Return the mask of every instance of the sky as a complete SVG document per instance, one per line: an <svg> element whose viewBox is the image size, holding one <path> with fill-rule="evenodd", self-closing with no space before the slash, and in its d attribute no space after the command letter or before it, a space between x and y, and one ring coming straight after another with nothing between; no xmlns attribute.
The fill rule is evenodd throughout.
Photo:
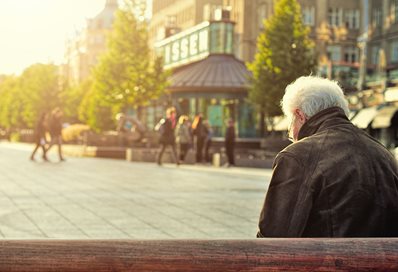
<svg viewBox="0 0 398 272"><path fill-rule="evenodd" d="M64 51L65 43L68 37L72 36L75 31L84 27L87 18L91 18L98 14L104 7L106 0L0 0L0 74L19 74L26 68L35 63L61 63L64 55Z"/></svg>

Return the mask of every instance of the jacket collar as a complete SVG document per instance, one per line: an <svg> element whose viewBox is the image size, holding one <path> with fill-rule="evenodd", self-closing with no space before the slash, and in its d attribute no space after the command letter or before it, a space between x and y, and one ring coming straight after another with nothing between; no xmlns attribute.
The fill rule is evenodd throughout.
<svg viewBox="0 0 398 272"><path fill-rule="evenodd" d="M343 109L339 107L332 107L327 109L326 109L319 112L307 120L300 130L298 136L298 141L304 138L312 135L318 132L336 125L350 123Z"/></svg>

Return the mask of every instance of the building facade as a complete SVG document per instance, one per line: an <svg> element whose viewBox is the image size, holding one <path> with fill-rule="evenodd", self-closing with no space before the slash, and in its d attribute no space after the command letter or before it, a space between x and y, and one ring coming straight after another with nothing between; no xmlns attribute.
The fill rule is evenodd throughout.
<svg viewBox="0 0 398 272"><path fill-rule="evenodd" d="M264 21L272 16L274 8L274 0L226 0L218 1L180 0L154 1L153 3L153 15L151 20L150 35L151 46L163 49L162 53L165 58L165 67L180 70L185 66L208 57L215 52L205 50L202 55L198 54L191 56L187 50L180 52L182 48L188 48L189 41L179 39L188 33L185 32L195 31L195 27L199 28L207 22L214 26L214 22L219 21L233 22L232 52L227 52L243 63L253 61L256 51L257 37L264 28ZM319 69L317 73L323 76L340 80L347 92L355 90L359 66L359 50L357 44L357 38L363 31L361 16L363 5L361 1L355 0L298 0L301 6L304 25L310 26L310 37L314 40L318 57ZM199 37L200 44L212 43L215 38L210 35L208 39ZM247 120L255 119L250 109L245 108ZM170 89L172 96L176 94L173 81ZM241 102L245 100L237 97L236 108L239 108ZM247 94L248 85L246 80L244 92ZM241 116L239 110L233 109L237 116ZM177 41L173 44L165 45L173 39ZM186 78L186 82L192 82L191 78ZM241 120L242 126L246 122ZM223 39L229 39L225 35ZM177 77L171 77L172 81ZM179 91L180 97L183 92ZM180 57L183 55L191 57Z"/></svg>
<svg viewBox="0 0 398 272"><path fill-rule="evenodd" d="M374 136L387 147L392 149L398 146L398 1L394 0L363 0L365 28L364 34L361 38L361 48L363 53L362 87L360 91L351 97L352 105L358 110L358 114L354 117L353 121Z"/></svg>
<svg viewBox="0 0 398 272"><path fill-rule="evenodd" d="M355 89L359 65L359 50L357 44L357 37L362 33L361 14L363 11L363 6L362 1L356 0L299 0L301 7L303 23L311 29L310 36L315 43L318 56L319 74L325 77L338 79L349 92ZM254 0L250 1L240 0L224 0L222 4L231 10L231 20L236 21L236 34L235 40L236 56L246 62L253 61L256 50L257 37L264 28L264 20L268 19L273 14L274 8L274 0Z"/></svg>
<svg viewBox="0 0 398 272"><path fill-rule="evenodd" d="M150 25L151 46L155 47L158 54L163 55L166 69L172 69L173 73L170 79L171 84L168 89L169 98L180 114L187 114L192 118L198 114L203 114L205 118L209 120L214 130L214 136L223 136L227 119L231 118L236 121L236 126L240 136L247 137L254 137L256 133L253 129L255 125L252 116L253 112L245 101L248 86L247 81L249 74L243 62L235 57L234 40L234 33L235 23L230 20L229 11L223 8L223 0L161 1L154 0L153 5L153 14ZM150 112L149 117L160 110L150 108L145 109ZM151 124L151 120L145 120L147 124Z"/></svg>
<svg viewBox="0 0 398 272"><path fill-rule="evenodd" d="M111 30L113 22L115 17L115 13L118 8L118 0L107 0L104 9L95 17L87 20L87 25L83 30L79 32L71 39L67 41L66 46L65 56L64 75L70 84L77 84L83 81L89 77L92 68L97 64L99 56L104 52L105 52L107 44L106 37Z"/></svg>
<svg viewBox="0 0 398 272"><path fill-rule="evenodd" d="M264 21L273 14L273 4L274 0L254 0L250 1L240 0L223 0L223 6L230 11L230 19L236 23L235 30L235 36L234 38L235 42L234 46L235 50L235 54L237 57L245 62L249 62L253 61L256 51L257 37L264 28Z"/></svg>
<svg viewBox="0 0 398 272"><path fill-rule="evenodd" d="M181 31L192 27L204 21L211 20L215 9L222 6L222 0L152 0L152 14L149 31L150 33L150 46L154 45L155 43Z"/></svg>
<svg viewBox="0 0 398 272"><path fill-rule="evenodd" d="M192 118L196 115L201 114L209 121L213 128L214 136L223 136L227 119L231 118L236 121L236 126L240 136L247 137L252 137L256 135L254 118L252 118L253 111L246 101L249 73L246 68L245 64L234 56L234 22L227 20L213 20L203 22L169 37L155 44L158 55L163 55L166 69L172 69L173 73L170 78L170 86L168 87L169 99L177 109L178 113L187 115ZM150 112L157 112L149 107ZM144 120L149 124L148 120Z"/></svg>
<svg viewBox="0 0 398 272"><path fill-rule="evenodd" d="M367 43L367 72L369 76L368 81L380 81L386 79L389 81L394 81L398 76L398 1L392 0L376 1L372 0L368 0L368 19L369 21Z"/></svg>

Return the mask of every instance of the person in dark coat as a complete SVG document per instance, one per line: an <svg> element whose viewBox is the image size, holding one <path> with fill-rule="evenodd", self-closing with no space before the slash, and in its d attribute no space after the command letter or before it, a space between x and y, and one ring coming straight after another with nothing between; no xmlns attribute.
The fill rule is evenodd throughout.
<svg viewBox="0 0 398 272"><path fill-rule="evenodd" d="M176 145L174 131L176 124L176 111L174 107L172 107L166 110L166 119L162 119L159 126L160 134L160 139L159 139L161 147L158 153L157 159L157 163L158 165L162 165L162 157L165 150L167 146L171 146L173 156L177 166L180 164L178 158L177 159Z"/></svg>
<svg viewBox="0 0 398 272"><path fill-rule="evenodd" d="M189 117L185 115L181 115L179 119L178 124L175 130L175 134L177 145L178 143L179 151L179 157L180 163L184 163L187 154L191 145L192 140L192 136L190 130L189 123L188 125Z"/></svg>
<svg viewBox="0 0 398 272"><path fill-rule="evenodd" d="M208 120L205 120L203 121L205 134L206 136L204 146L204 154L205 160L207 163L211 163L212 161L210 150L212 142L213 132L212 128Z"/></svg>
<svg viewBox="0 0 398 272"><path fill-rule="evenodd" d="M203 159L203 150L205 142L207 135L206 130L203 123L203 118L201 113L197 114L199 115L196 115L192 124L192 131L195 138L196 144L196 161L197 163L201 163Z"/></svg>
<svg viewBox="0 0 398 272"><path fill-rule="evenodd" d="M47 152L51 149L53 145L57 144L58 146L58 150L59 160L61 161L65 161L65 160L62 153L62 120L63 114L60 108L55 108L52 112L49 121L49 130L51 138L51 141L46 151Z"/></svg>
<svg viewBox="0 0 398 272"><path fill-rule="evenodd" d="M301 77L287 87L282 102L283 111L291 121L289 133L293 143L279 153L274 161L272 177L260 216L257 237L398 237L398 177L397 162L391 153L381 144L366 133L353 125L348 118L349 114L348 105L342 90L336 82L321 78L309 76Z"/></svg>
<svg viewBox="0 0 398 272"><path fill-rule="evenodd" d="M41 147L43 151L42 157L44 161L48 161L46 154L46 147L45 149L46 142L45 138L46 128L47 115L46 113L42 113L36 123L34 131L34 135L35 147L30 157L30 160L35 161L35 155L38 149Z"/></svg>
<svg viewBox="0 0 398 272"><path fill-rule="evenodd" d="M228 125L226 131L225 140L225 144L227 159L228 159L227 166L235 166L234 154L235 140L235 130L234 121L233 119L229 119L228 121Z"/></svg>

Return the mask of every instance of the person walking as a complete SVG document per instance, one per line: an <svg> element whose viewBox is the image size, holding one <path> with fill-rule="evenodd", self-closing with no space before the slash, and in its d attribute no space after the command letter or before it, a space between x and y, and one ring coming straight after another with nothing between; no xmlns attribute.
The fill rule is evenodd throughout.
<svg viewBox="0 0 398 272"><path fill-rule="evenodd" d="M159 124L158 125L158 129L160 133L160 147L157 158L157 163L160 167L162 164L162 157L165 150L167 146L171 146L173 156L177 166L180 164L177 156L176 147L175 137L174 133L174 129L176 125L176 111L174 107L172 107L167 109L166 114L166 118L161 120Z"/></svg>
<svg viewBox="0 0 398 272"><path fill-rule="evenodd" d="M233 119L229 119L227 125L227 127L225 139L225 143L226 153L228 161L226 165L227 166L235 166L234 154L235 142L235 130L234 121Z"/></svg>
<svg viewBox="0 0 398 272"><path fill-rule="evenodd" d="M184 115L181 115L178 121L178 124L175 131L176 141L178 145L179 149L179 159L180 163L184 162L189 149L191 145L192 137L190 132L190 128L188 126L188 116Z"/></svg>
<svg viewBox="0 0 398 272"><path fill-rule="evenodd" d="M45 149L46 141L45 136L46 132L46 128L47 114L43 112L44 113L41 113L36 123L34 131L34 135L35 147L30 157L30 160L35 161L35 155L38 149L42 147L42 158L44 161L48 161L46 154L46 147Z"/></svg>
<svg viewBox="0 0 398 272"><path fill-rule="evenodd" d="M398 176L397 163L393 155L381 144L365 132L353 125L348 118L349 112L348 103L341 88L338 83L327 79L311 76L301 77L286 87L282 102L283 111L290 121L289 135L293 142L276 156L273 166L273 173L260 216L257 237L398 237Z"/></svg>
<svg viewBox="0 0 398 272"><path fill-rule="evenodd" d="M206 163L210 163L212 162L210 153L209 152L212 142L213 131L208 120L204 120L203 122L204 126L204 130L206 135L204 146L205 155L204 155Z"/></svg>
<svg viewBox="0 0 398 272"><path fill-rule="evenodd" d="M62 153L62 121L63 113L60 108L55 108L52 112L49 121L49 130L51 138L51 141L46 151L46 154L56 143L58 146L58 152L60 162L65 161L65 160Z"/></svg>
<svg viewBox="0 0 398 272"><path fill-rule="evenodd" d="M203 123L203 118L201 113L197 115L196 115L192 124L192 129L194 137L195 135L196 147L196 161L197 163L201 163L203 159L203 149L206 137L207 137Z"/></svg>

